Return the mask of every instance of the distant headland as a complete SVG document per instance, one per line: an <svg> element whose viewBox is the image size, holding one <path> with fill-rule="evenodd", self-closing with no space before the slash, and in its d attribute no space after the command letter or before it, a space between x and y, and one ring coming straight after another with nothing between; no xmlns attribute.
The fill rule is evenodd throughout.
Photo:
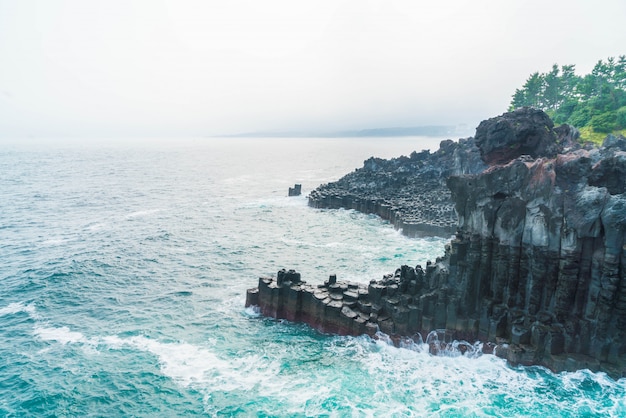
<svg viewBox="0 0 626 418"><path fill-rule="evenodd" d="M404 127L393 127L362 129L357 130L325 131L264 131L243 133L231 135L222 135L219 137L258 137L263 138L267 137L286 138L302 138L315 137L319 138L372 137L398 137L421 136L441 137L452 136L462 136L470 133L468 126L463 124L457 125L435 125Z"/></svg>

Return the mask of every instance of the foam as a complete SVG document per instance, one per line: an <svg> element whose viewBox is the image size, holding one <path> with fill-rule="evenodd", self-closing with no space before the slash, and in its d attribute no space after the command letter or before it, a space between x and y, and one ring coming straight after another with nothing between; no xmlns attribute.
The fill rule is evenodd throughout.
<svg viewBox="0 0 626 418"><path fill-rule="evenodd" d="M153 214L161 211L163 209L151 209L149 210L143 210L132 212L126 215L125 214L125 219L129 219L141 217Z"/></svg>
<svg viewBox="0 0 626 418"><path fill-rule="evenodd" d="M101 222L98 222L85 226L85 230L93 232L98 231L105 229L109 225L106 223Z"/></svg>
<svg viewBox="0 0 626 418"><path fill-rule="evenodd" d="M395 348L382 338L374 341L366 337L334 337L326 348L330 363L320 363L320 367L306 367L307 374L298 374L296 369L286 376L283 371L281 360L294 354L286 351L273 357L264 356L262 349L224 362L210 347L181 342L164 342L142 336L123 338L114 335L91 338L65 327L46 327L36 326L33 334L45 341L53 341L63 345L74 344L118 350L129 348L150 353L158 359L161 373L184 387L192 387L204 393L209 404L215 392L255 391L260 396L285 402L290 409L297 410L298 406L309 405L307 411L314 413L323 412L328 406L325 402L338 403L349 410L366 416L373 410L384 410L392 414L410 414L416 411L426 414L439 414L482 411L493 403L493 398L508 396L515 400L516 407L522 412L533 410L533 404L538 401L537 388L545 384L544 375L525 374L507 367L504 360L486 354L477 358L433 356L428 353L425 344L408 344L406 348ZM575 391L581 380L590 379L599 384L607 391L616 390L615 383L603 375L586 372L578 372L562 376L567 391ZM577 411L598 411L598 405L587 398L582 397L572 405ZM366 405L362 404L362 388L357 385L370 387L372 394ZM345 368L355 375L336 375L335 366L346 361ZM539 401L559 407L559 403L546 395ZM355 400L345 396L354 390L360 394ZM12 310L17 311L20 307L13 305ZM543 371L548 378L555 376Z"/></svg>
<svg viewBox="0 0 626 418"><path fill-rule="evenodd" d="M261 317L261 311L259 306L249 306L244 309L244 314L249 317L252 318L256 318Z"/></svg>
<svg viewBox="0 0 626 418"><path fill-rule="evenodd" d="M428 353L428 345L407 341L399 348L392 346L382 333L377 341L366 337L332 337L319 342L299 338L296 346L272 339L268 346L245 349L236 356L228 355L228 361L219 355L219 338L200 344L193 344L183 341L161 341L140 335L129 337L107 335L91 337L65 326L53 326L36 322L32 334L42 341L56 343L61 346L76 345L88 351L117 350L131 349L151 354L158 360L160 373L185 388L192 388L203 394L206 408L217 413L226 408L225 399L261 399L264 411L271 411L271 405L279 404L286 411L312 415L330 413L377 416L381 410L390 415L508 415L546 414L565 407L575 415L595 414L621 416L626 412L626 379L615 382L603 373L593 373L587 370L556 375L541 367L513 369L505 361L492 355L471 356L451 351L444 356L433 356ZM0 315L10 315L24 312L37 317L35 305L19 302L0 308ZM300 357L300 343L308 347L302 353L310 358ZM243 312L251 316L259 315L253 308ZM320 351L310 356L310 349Z"/></svg>
<svg viewBox="0 0 626 418"><path fill-rule="evenodd" d="M15 314L23 312L27 313L30 315L35 315L35 308L33 304L26 305L22 302L15 302L17 303L12 303L3 308L0 308L0 316L9 315Z"/></svg>
<svg viewBox="0 0 626 418"><path fill-rule="evenodd" d="M22 313L26 313L33 319L38 319L39 317L36 311L34 304L25 304L22 302L16 302L10 304L3 308L0 308L0 316L11 315Z"/></svg>
<svg viewBox="0 0 626 418"><path fill-rule="evenodd" d="M135 336L127 338L121 338L115 335L89 338L80 332L74 331L65 326L59 327L48 327L36 326L33 331L34 335L43 341L56 342L62 345L73 344L81 344L92 348L104 346L108 349L119 350L129 347L155 355L159 361L161 372L184 386L199 382L209 383L214 376L219 375L218 370L230 368L228 363L219 359L208 349L183 342L164 343L142 336Z"/></svg>
<svg viewBox="0 0 626 418"><path fill-rule="evenodd" d="M114 335L90 338L79 332L70 330L67 326L57 327L35 326L33 334L38 338L44 341L59 343L64 346L70 344L81 345L88 349L103 348L110 350L121 350L127 348L149 353L157 357L161 373L184 387L193 387L197 389L213 391L217 388L222 391L249 390L256 388L265 388L269 395L277 395L280 390L273 381L280 371L279 363L268 363L257 354L245 356L228 362L221 359L208 347L195 345L185 342L163 342L143 336L136 336L124 338ZM304 378L300 384L304 385L308 382Z"/></svg>
<svg viewBox="0 0 626 418"><path fill-rule="evenodd" d="M120 348L127 346L156 355L162 373L184 387L191 387L204 393L209 401L212 393L221 392L256 391L261 396L272 398L286 398L298 407L310 400L328 395L330 389L323 387L311 388L310 376L293 376L289 379L281 378L281 365L279 361L271 360L259 353L252 353L225 361L219 358L210 347L181 342L166 343L140 336L121 339L117 337L102 338L102 341L111 344L110 348ZM302 390L293 390L297 386Z"/></svg>
<svg viewBox="0 0 626 418"><path fill-rule="evenodd" d="M376 376L375 386L376 394L372 401L376 410L394 411L399 414L410 413L404 408L410 404L413 411L419 411L418 415L479 414L492 410L494 415L504 414L510 405L515 408L508 411L510 415L545 414L566 407L581 414L592 410L594 414L619 415L626 410L626 400L623 396L626 379L615 382L602 373L586 371L556 375L541 367L515 369L507 365L505 361L492 355L482 355L472 358L465 355L432 356L426 348L398 348L381 339L372 343L358 338L354 341L333 346L333 351L342 357L349 356L358 361L368 376ZM586 393L581 382L586 379L588 384L599 385L590 393ZM614 401L614 405L607 405L606 397ZM599 392L606 394L604 400L597 396ZM359 348L352 347L355 343L363 346Z"/></svg>
<svg viewBox="0 0 626 418"><path fill-rule="evenodd" d="M207 349L183 342L167 343L161 342L141 336L136 336L123 340L124 344L140 350L150 352L159 358L161 373L186 386L200 382L208 383L215 378L220 369L228 368L228 364L220 359Z"/></svg>
<svg viewBox="0 0 626 418"><path fill-rule="evenodd" d="M94 343L88 339L80 332L72 331L67 326L59 327L44 327L36 326L33 331L33 334L42 340L47 341L54 341L64 345L72 343L76 343L89 344L93 345Z"/></svg>
<svg viewBox="0 0 626 418"><path fill-rule="evenodd" d="M70 242L70 238L59 238L55 239L49 239L42 242L41 245L46 246L56 246Z"/></svg>

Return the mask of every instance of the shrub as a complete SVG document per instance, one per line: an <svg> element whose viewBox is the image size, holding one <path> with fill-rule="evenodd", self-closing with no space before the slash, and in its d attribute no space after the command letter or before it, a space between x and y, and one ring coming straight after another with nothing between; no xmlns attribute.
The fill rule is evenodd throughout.
<svg viewBox="0 0 626 418"><path fill-rule="evenodd" d="M592 117L590 121L591 126L595 132L608 133L612 132L617 126L617 112L607 112Z"/></svg>
<svg viewBox="0 0 626 418"><path fill-rule="evenodd" d="M590 121L592 117L592 110L589 106L581 105L576 107L576 108L571 115L568 121L568 123L574 126L578 127L582 127L587 125Z"/></svg>

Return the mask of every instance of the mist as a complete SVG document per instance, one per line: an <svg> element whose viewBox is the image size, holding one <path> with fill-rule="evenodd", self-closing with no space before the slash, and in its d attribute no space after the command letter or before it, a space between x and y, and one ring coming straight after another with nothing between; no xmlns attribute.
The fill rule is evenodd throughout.
<svg viewBox="0 0 626 418"><path fill-rule="evenodd" d="M534 71L547 72L553 64L576 64L577 74L588 73L598 60L625 54L626 32L622 29L626 6L622 0L541 2L537 0L504 2L448 0L438 2L384 1L121 1L93 2L64 0L48 1L0 1L0 137L203 136L262 131L327 131L441 124L466 124L473 127L481 120L505 112L515 89Z"/></svg>

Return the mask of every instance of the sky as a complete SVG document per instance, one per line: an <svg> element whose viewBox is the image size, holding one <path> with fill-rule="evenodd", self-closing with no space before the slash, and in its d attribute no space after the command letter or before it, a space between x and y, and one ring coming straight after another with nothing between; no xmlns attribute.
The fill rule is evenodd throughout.
<svg viewBox="0 0 626 418"><path fill-rule="evenodd" d="M479 121L506 112L512 95L534 71L548 72L553 64L576 64L577 74L587 74L598 60L626 54L626 0L443 0L431 1L405 0L230 0L226 1L198 0L0 0L0 137L206 136L252 132L323 132L375 128L465 124L475 127Z"/></svg>

